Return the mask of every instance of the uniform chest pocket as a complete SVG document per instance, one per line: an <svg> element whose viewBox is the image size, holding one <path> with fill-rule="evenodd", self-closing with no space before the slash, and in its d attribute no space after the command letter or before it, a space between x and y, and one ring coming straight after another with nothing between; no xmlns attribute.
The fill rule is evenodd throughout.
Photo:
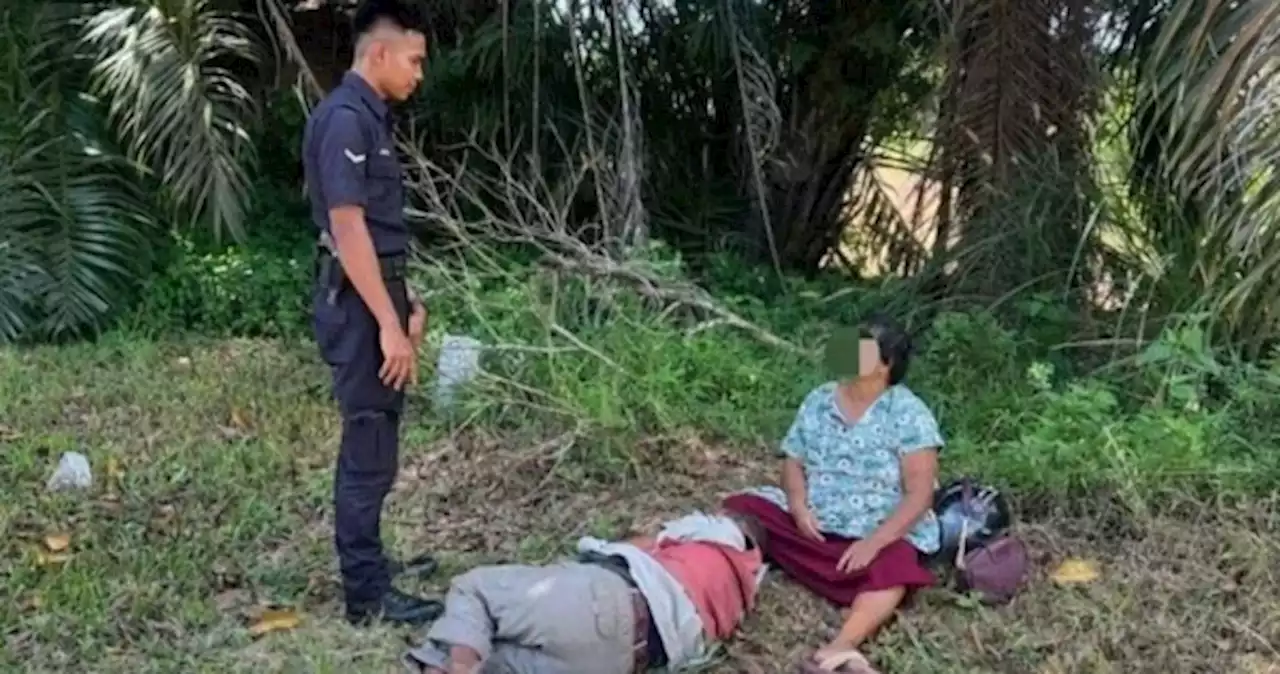
<svg viewBox="0 0 1280 674"><path fill-rule="evenodd" d="M379 149L372 153L369 161L368 172L369 179L374 181L383 180L398 181L400 177L400 168L395 154L388 149Z"/></svg>
<svg viewBox="0 0 1280 674"><path fill-rule="evenodd" d="M389 151L385 154L380 150L375 150L369 160L368 173L369 202L366 207L373 216L381 218L393 218L402 209L402 191L400 166L394 153Z"/></svg>

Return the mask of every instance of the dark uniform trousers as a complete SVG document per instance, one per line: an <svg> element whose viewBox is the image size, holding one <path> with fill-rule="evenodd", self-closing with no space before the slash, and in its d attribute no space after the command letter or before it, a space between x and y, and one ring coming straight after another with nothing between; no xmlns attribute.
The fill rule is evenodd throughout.
<svg viewBox="0 0 1280 674"><path fill-rule="evenodd" d="M335 539L347 605L373 604L390 588L388 565L382 549L380 528L382 506L397 476L399 456L399 423L404 404L404 394L384 386L377 375L383 362L378 323L353 287L345 282L336 293L317 282L313 295L313 317L315 334L321 355L331 368L334 394L342 414L342 434L334 481ZM401 279L386 281L388 292L406 330L410 309L405 282Z"/></svg>

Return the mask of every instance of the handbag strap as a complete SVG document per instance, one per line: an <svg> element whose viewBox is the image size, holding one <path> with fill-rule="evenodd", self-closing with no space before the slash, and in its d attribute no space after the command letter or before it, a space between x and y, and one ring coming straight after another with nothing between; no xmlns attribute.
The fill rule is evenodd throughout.
<svg viewBox="0 0 1280 674"><path fill-rule="evenodd" d="M965 515L962 519L961 530L956 554L955 565L957 569L964 571L966 566L964 560L966 554L967 542L969 531L969 522L968 513L970 512L973 499L973 492L972 481L967 477L961 479L961 500L962 506L961 511Z"/></svg>

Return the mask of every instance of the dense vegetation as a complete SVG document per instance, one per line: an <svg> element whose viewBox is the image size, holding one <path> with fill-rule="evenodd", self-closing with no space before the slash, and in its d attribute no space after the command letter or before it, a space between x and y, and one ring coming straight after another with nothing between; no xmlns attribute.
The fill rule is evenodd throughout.
<svg viewBox="0 0 1280 674"><path fill-rule="evenodd" d="M423 180L466 171L541 189L520 205L499 194L477 193L459 214L468 223L489 216L511 223L540 200L558 201L567 233L618 256L662 240L700 269L706 257L724 253L786 273L894 274L932 298L987 303L1018 293L1055 292L1077 320L1072 337L1147 341L1198 312L1214 345L1262 356L1274 333L1275 185L1272 158L1277 9L1267 1L1035 0L1008 12L987 1L843 3L690 1L477 3L429 2L433 50L427 84L403 116L406 149L442 172L418 172ZM3 157L0 334L10 340L82 335L110 327L139 304L139 287L172 265L174 232L198 241L277 236L251 214L254 201L297 190L297 138L303 108L346 60L340 2L290 14L279 0L151 0L143 2L25 3L3 9L0 152ZM429 213L421 224L424 240L439 245L449 230ZM328 71L307 68L306 54L323 55ZM431 186L417 183L421 207ZM294 91L278 85L296 74Z"/></svg>
<svg viewBox="0 0 1280 674"><path fill-rule="evenodd" d="M807 358L831 325L871 308L894 310L922 332L927 345L921 384L951 419L960 466L1028 476L1062 475L1089 487L1089 461L1128 482L1192 476L1206 484L1264 484L1267 402L1274 383L1276 226L1272 91L1280 12L1270 3L1035 1L1006 13L981 0L940 3L717 2L626 3L431 3L432 55L425 87L402 114L403 137L436 333L465 331L492 344L574 344L579 354L489 358L489 370L531 388L515 396L558 419L593 418L606 428L642 433L669 422L767 438L816 372ZM160 338L174 333L303 338L310 243L298 181L298 142L305 106L341 69L345 55L312 69L299 43L322 55L346 43L337 3L291 14L281 3L171 1L31 4L2 10L0 173L0 336L12 341L62 340L119 329ZM1142 431L1112 433L1131 414Z"/></svg>

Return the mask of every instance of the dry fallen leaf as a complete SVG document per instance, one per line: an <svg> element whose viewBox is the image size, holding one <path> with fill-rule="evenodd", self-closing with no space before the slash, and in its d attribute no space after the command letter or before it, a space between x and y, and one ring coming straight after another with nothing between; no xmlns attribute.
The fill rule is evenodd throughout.
<svg viewBox="0 0 1280 674"><path fill-rule="evenodd" d="M233 407L230 413L230 422L233 427L239 429L245 429L249 426L245 417L245 413L239 408Z"/></svg>
<svg viewBox="0 0 1280 674"><path fill-rule="evenodd" d="M70 546L71 540L70 534L57 534L46 536L44 540L45 545L48 551L54 553L59 553L65 551Z"/></svg>
<svg viewBox="0 0 1280 674"><path fill-rule="evenodd" d="M270 632L294 629L300 624L301 620L297 613L291 609L266 610L258 620L249 627L250 634L254 636L260 636Z"/></svg>
<svg viewBox="0 0 1280 674"><path fill-rule="evenodd" d="M1057 584L1081 584L1094 582L1099 579L1100 573L1097 564L1093 561L1077 558L1069 558L1061 563L1051 574L1051 579Z"/></svg>

